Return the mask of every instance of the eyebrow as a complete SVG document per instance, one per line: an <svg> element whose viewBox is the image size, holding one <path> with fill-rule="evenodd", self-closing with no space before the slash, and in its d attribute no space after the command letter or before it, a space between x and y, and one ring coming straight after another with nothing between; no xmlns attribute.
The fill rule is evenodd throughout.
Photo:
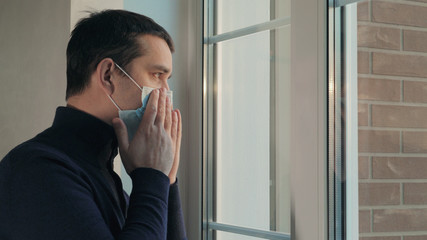
<svg viewBox="0 0 427 240"><path fill-rule="evenodd" d="M170 69L162 65L157 65L158 64L150 66L155 69L163 72L164 73L169 73L170 71ZM169 80L172 76L172 73L168 78Z"/></svg>

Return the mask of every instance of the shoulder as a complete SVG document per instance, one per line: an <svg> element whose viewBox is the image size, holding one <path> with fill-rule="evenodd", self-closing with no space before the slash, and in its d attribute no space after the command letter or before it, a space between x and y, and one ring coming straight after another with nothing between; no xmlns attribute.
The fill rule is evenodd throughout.
<svg viewBox="0 0 427 240"><path fill-rule="evenodd" d="M12 204L12 202L20 200L25 201L29 199L38 202L49 202L54 199L63 198L71 198L70 194L74 194L78 193L79 196L91 195L93 190L91 182L91 178L85 170L64 154L53 148L39 143L31 142L27 142L18 146L10 152L0 163L0 195L4 195L0 200ZM49 196L54 198L49 200ZM4 196L8 200L3 199Z"/></svg>
<svg viewBox="0 0 427 240"><path fill-rule="evenodd" d="M51 178L64 176L63 172L68 174L66 175L82 175L82 168L73 160L64 153L57 149L44 143L32 140L30 140L19 145L10 151L3 159L0 163L0 179L5 181L13 179L18 181L18 179L31 181L31 179L39 178L43 178L49 175Z"/></svg>
<svg viewBox="0 0 427 240"><path fill-rule="evenodd" d="M53 162L69 162L69 157L64 153L55 148L44 143L33 140L28 141L23 143L19 145L10 151L3 159L0 164L4 165L8 165L11 167L18 167L23 164L27 165L28 164L33 165L37 160L44 159L49 160Z"/></svg>

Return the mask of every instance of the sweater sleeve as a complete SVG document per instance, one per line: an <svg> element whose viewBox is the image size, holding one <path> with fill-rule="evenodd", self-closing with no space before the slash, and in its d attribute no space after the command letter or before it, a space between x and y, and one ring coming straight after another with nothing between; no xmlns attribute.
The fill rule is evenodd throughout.
<svg viewBox="0 0 427 240"><path fill-rule="evenodd" d="M168 211L167 236L167 240L185 240L187 239L184 222L179 191L178 184L178 179L175 183L170 186L168 204Z"/></svg>
<svg viewBox="0 0 427 240"><path fill-rule="evenodd" d="M145 168L138 168L131 172L130 176L133 182L133 186L129 203L128 215L126 219L126 223L119 238L120 240L131 239L166 239L167 225L167 220L169 185L169 178L161 172L153 169Z"/></svg>
<svg viewBox="0 0 427 240"><path fill-rule="evenodd" d="M103 217L94 198L92 189L86 178L66 163L53 159L25 156L21 156L25 161L18 159L4 159L0 165L0 213L0 239L77 239L86 240L107 239L111 240L116 239L124 240L139 239L161 240L166 239L167 225L167 205L169 190L169 180L167 176L155 169L136 169L131 175L134 185L134 189L131 193L127 219L123 228L117 235L113 235Z"/></svg>

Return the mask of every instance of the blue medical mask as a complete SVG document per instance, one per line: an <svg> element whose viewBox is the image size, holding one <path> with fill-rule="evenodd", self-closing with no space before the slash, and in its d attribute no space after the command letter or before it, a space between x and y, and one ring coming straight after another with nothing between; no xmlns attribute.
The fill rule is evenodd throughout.
<svg viewBox="0 0 427 240"><path fill-rule="evenodd" d="M142 106L135 110L121 110L119 106L114 101L111 96L107 95L109 98L119 111L119 116L125 124L127 128L128 136L130 142L132 140L137 130L147 106L150 95L154 88L146 87L142 87L138 85L134 79L117 64L115 62L115 66L121 70L141 91L141 98ZM168 91L167 94L172 104L173 95L173 91Z"/></svg>

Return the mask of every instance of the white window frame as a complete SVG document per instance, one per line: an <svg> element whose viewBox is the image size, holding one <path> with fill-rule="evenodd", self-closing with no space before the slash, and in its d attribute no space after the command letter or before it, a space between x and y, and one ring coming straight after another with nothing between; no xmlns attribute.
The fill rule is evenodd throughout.
<svg viewBox="0 0 427 240"><path fill-rule="evenodd" d="M326 50L327 26L327 2L315 0L299 0L292 2L291 47L291 79L299 79L291 84L291 100L294 104L291 109L291 137L292 141L291 152L291 176L292 180L291 195L292 200L291 205L292 210L291 223L291 238L305 240L326 239L327 233L327 207L326 202L327 183L326 179L327 141L327 131L326 122L327 110L326 84L327 74L327 54ZM205 176L201 193L206 194L212 187L212 176L208 174L212 163L208 159L212 157L209 147L213 131L205 122L212 119L212 97L207 89L211 88L212 70L203 79L203 118L204 122L203 129L203 176ZM203 201L202 212L203 230L201 234L202 238L207 240L211 239L211 230L219 230L273 239L287 239L282 235L273 232L263 231L212 222L212 207L205 204L211 195L207 194ZM212 19L207 19L208 14L213 8L212 1L204 0L205 36L209 36L207 32L208 24L212 24ZM204 38L205 43L210 43L247 33L248 28L228 35L223 34L214 38ZM204 70L212 69L212 59L208 59L213 50L212 45L204 44L204 51L205 55ZM266 27L260 24L259 28Z"/></svg>

